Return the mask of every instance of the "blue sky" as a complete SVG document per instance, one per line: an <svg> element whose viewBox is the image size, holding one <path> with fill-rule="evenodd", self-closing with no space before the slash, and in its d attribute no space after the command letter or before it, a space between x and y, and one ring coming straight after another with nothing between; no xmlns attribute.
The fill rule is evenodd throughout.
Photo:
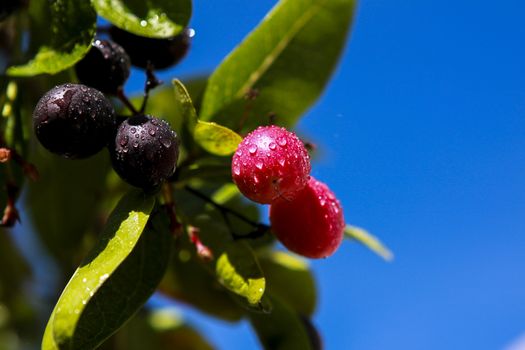
<svg viewBox="0 0 525 350"><path fill-rule="evenodd" d="M504 349L525 331L525 253L525 137L525 25L523 19L525 5L522 1L380 0L361 0L351 37L337 72L319 103L308 113L297 129L300 133L319 145L322 154L313 166L313 175L330 185L342 201L348 222L365 227L383 239L396 253L394 263L385 263L361 246L347 243L330 259L313 262L321 296L315 321L322 331L327 349ZM192 24L197 33L191 53L181 65L162 76L168 80L174 76L186 77L211 71L221 60L259 21L276 1L196 1ZM256 347L257 341L245 323L235 326L193 315L189 318L205 330L208 337L222 349L243 349ZM130 88L141 89L141 78L130 83Z"/></svg>

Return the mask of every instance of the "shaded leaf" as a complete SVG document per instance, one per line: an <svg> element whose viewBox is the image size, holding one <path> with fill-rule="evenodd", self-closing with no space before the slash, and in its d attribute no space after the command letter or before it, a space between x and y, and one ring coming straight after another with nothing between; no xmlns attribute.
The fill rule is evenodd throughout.
<svg viewBox="0 0 525 350"><path fill-rule="evenodd" d="M149 196L138 190L133 190L123 197L111 215L97 245L77 270L69 282L56 305L47 327L43 345L55 343L61 348L91 349L97 346L119 328L143 305L156 288L165 271L169 258L171 243L171 235L168 228L169 224L167 216L163 211L155 211L150 216L155 200L154 196Z"/></svg>
<svg viewBox="0 0 525 350"><path fill-rule="evenodd" d="M227 248L218 258L216 264L216 274L221 284L231 291L247 300L249 304L254 305L259 304L264 293L265 289L266 281L263 274L256 257L250 247L243 241L231 243Z"/></svg>
<svg viewBox="0 0 525 350"><path fill-rule="evenodd" d="M219 125L213 122L208 122L198 121L195 127L194 134L195 141L203 148L210 153L220 156L225 156L232 155L236 150L239 144L242 140L241 136L229 128Z"/></svg>
<svg viewBox="0 0 525 350"><path fill-rule="evenodd" d="M243 315L243 311L231 298L226 290L217 282L212 270L206 269L206 266L195 257L194 249L185 239L185 244L179 248L177 254L173 255L170 265L166 274L160 285L160 289L162 293L177 300L191 305L203 312L216 317L229 321L239 321Z"/></svg>
<svg viewBox="0 0 525 350"><path fill-rule="evenodd" d="M84 56L91 47L91 43L94 38L96 29L96 13L89 1L63 0L54 0L47 4L50 9L50 17L46 17L47 23L47 27L41 26L40 29L45 31L47 35L41 35L41 38L46 41L40 44L39 49L34 58L24 65L9 67L6 74L13 76L32 76L44 73L54 74L72 66Z"/></svg>
<svg viewBox="0 0 525 350"><path fill-rule="evenodd" d="M316 304L316 289L315 280L307 262L293 255L280 251L271 251L259 257L260 263L267 281L267 290L272 295L276 295L289 306L297 312L306 316L311 316L315 310Z"/></svg>
<svg viewBox="0 0 525 350"><path fill-rule="evenodd" d="M27 196L25 202L33 224L40 239L46 247L68 272L79 262L75 256L82 244L84 235L91 226L97 217L98 207L106 191L104 186L110 167L109 158L106 151L88 159L71 161L52 154L38 146L32 161L38 168L40 175L39 181L28 183Z"/></svg>
<svg viewBox="0 0 525 350"><path fill-rule="evenodd" d="M250 321L264 349L273 350L315 350L308 332L300 316L281 300L273 295L271 301L273 305L272 313L266 314L249 313L249 317Z"/></svg>
<svg viewBox="0 0 525 350"><path fill-rule="evenodd" d="M392 252L376 237L372 235L365 230L359 227L347 225L344 232L346 238L355 240L364 245L387 261L393 260L394 256Z"/></svg>
<svg viewBox="0 0 525 350"><path fill-rule="evenodd" d="M192 100L188 91L182 82L175 78L172 82L174 87L175 99L175 107L177 110L179 115L181 115L184 122L187 126L190 132L194 132L193 131L197 122L197 115Z"/></svg>
<svg viewBox="0 0 525 350"><path fill-rule="evenodd" d="M192 327L185 322L178 310L173 307L162 307L164 308L149 310L143 310L136 315L120 329L109 342L108 346L102 345L101 350L117 349L134 350L169 350L173 349L194 350L212 350L213 348L207 340L198 332Z"/></svg>
<svg viewBox="0 0 525 350"><path fill-rule="evenodd" d="M277 123L284 126L291 126L312 105L322 92L336 64L342 50L355 7L355 0L283 0L278 3L259 25L221 64L211 76L205 93L200 116L202 120L212 120L235 130L242 127L247 130L266 123L270 113L275 114ZM257 95L255 99L249 101L245 100L245 95Z"/></svg>
<svg viewBox="0 0 525 350"><path fill-rule="evenodd" d="M142 36L156 38L168 38L176 35L186 27L191 16L192 8L191 0L91 0L99 15L105 18L116 26L129 32Z"/></svg>

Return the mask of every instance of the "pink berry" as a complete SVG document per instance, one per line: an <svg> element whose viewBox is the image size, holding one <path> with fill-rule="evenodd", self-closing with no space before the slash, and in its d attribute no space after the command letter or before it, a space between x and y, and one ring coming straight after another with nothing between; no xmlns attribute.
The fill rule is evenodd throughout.
<svg viewBox="0 0 525 350"><path fill-rule="evenodd" d="M247 135L239 145L232 159L232 177L241 192L250 199L259 203L268 204L279 198L291 199L307 184L311 167L308 153L302 142L295 134L277 126L261 126Z"/></svg>
<svg viewBox="0 0 525 350"><path fill-rule="evenodd" d="M323 183L311 177L307 185L293 200L280 199L270 205L270 220L273 233L284 246L297 254L311 258L323 258L332 255L342 242L345 224L342 207L332 191Z"/></svg>

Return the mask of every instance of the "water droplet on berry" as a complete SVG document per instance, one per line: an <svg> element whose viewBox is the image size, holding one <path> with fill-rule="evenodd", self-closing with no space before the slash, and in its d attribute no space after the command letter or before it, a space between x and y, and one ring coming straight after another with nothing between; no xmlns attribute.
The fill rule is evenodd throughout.
<svg viewBox="0 0 525 350"><path fill-rule="evenodd" d="M151 128L149 129L149 133L151 136L155 136L156 132L157 131L153 128Z"/></svg>
<svg viewBox="0 0 525 350"><path fill-rule="evenodd" d="M235 175L240 175L240 166L237 164L235 164L233 170Z"/></svg>
<svg viewBox="0 0 525 350"><path fill-rule="evenodd" d="M275 150L277 146L274 142L270 142L269 147L271 150Z"/></svg>
<svg viewBox="0 0 525 350"><path fill-rule="evenodd" d="M133 126L130 130L131 133L134 134L136 133L136 128L134 127Z"/></svg>
<svg viewBox="0 0 525 350"><path fill-rule="evenodd" d="M255 166L259 169L261 170L263 167L263 163L259 161L260 162L256 162Z"/></svg>
<svg viewBox="0 0 525 350"><path fill-rule="evenodd" d="M248 149L248 150L251 155L255 155L257 151L257 146L255 145L250 145Z"/></svg>
<svg viewBox="0 0 525 350"><path fill-rule="evenodd" d="M280 158L278 161L278 163L282 166L284 166L286 162L287 161L283 158Z"/></svg>
<svg viewBox="0 0 525 350"><path fill-rule="evenodd" d="M128 142L128 137L129 136L125 135L121 138L120 137L119 143L121 146L125 146Z"/></svg>
<svg viewBox="0 0 525 350"><path fill-rule="evenodd" d="M283 147L286 146L287 142L285 138L284 137L280 137L277 139L277 143L281 146Z"/></svg>
<svg viewBox="0 0 525 350"><path fill-rule="evenodd" d="M166 148L169 148L170 147L172 143L170 139L165 138L161 138L160 141L162 145Z"/></svg>
<svg viewBox="0 0 525 350"><path fill-rule="evenodd" d="M136 148L138 147L138 142L136 141L134 142L133 143L133 147Z"/></svg>

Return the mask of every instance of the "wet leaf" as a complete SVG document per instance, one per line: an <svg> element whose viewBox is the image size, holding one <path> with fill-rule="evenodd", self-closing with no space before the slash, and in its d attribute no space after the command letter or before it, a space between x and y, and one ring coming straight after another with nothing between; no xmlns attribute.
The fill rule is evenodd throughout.
<svg viewBox="0 0 525 350"><path fill-rule="evenodd" d="M132 190L121 200L111 215L97 245L77 270L62 293L49 321L43 343L43 350L54 349L55 344L58 348L91 349L97 346L118 329L142 306L154 291L163 276L168 263L171 244L171 235L168 228L168 218L164 211L156 210L151 214L155 201L154 196L146 195L141 190Z"/></svg>
<svg viewBox="0 0 525 350"><path fill-rule="evenodd" d="M118 27L137 35L155 38L168 38L176 35L186 27L191 16L192 8L191 0L91 0L99 15L100 15Z"/></svg>

